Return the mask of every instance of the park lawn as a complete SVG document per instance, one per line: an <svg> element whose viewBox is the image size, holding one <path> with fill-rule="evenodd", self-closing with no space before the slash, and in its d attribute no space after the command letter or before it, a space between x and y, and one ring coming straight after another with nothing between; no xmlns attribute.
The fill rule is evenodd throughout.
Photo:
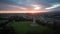
<svg viewBox="0 0 60 34"><path fill-rule="evenodd" d="M37 34L35 33L40 34L45 30L50 30L48 27L40 25L36 26L31 26L31 23L33 22L29 21L21 21L17 22L13 21L11 24L11 25L14 29L17 34L25 34L29 33L27 34L31 33L30 34L34 33ZM4 23L5 22L9 20L0 20L0 23Z"/></svg>
<svg viewBox="0 0 60 34"><path fill-rule="evenodd" d="M11 25L18 34L24 34L34 32L34 33L39 32L36 34L40 34L38 33L42 34L40 33L43 32L45 30L46 30L50 29L48 27L39 25L40 26L33 26L29 25L33 22L27 21L23 21L19 22L13 22Z"/></svg>

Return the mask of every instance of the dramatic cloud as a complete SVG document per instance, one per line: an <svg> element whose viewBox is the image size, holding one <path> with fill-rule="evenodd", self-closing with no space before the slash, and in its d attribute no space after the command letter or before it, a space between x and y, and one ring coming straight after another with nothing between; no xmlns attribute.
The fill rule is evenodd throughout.
<svg viewBox="0 0 60 34"><path fill-rule="evenodd" d="M53 5L50 7L44 9L48 9L47 10L56 8L60 7L60 4L57 4Z"/></svg>
<svg viewBox="0 0 60 34"><path fill-rule="evenodd" d="M49 10L47 9L52 10L50 9L56 10L60 9L60 0L0 0L0 10L27 10L25 9L30 10L35 9L36 10L40 10L41 9L42 10L44 9ZM39 5L44 5L42 6L37 6ZM43 8L43 6L44 6L44 7ZM59 8L58 9L58 7L59 7Z"/></svg>

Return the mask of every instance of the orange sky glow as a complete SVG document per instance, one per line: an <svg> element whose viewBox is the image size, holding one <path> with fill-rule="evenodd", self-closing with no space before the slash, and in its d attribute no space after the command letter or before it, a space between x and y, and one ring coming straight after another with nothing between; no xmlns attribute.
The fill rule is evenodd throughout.
<svg viewBox="0 0 60 34"><path fill-rule="evenodd" d="M48 12L47 10L35 11L34 10L30 11L7 11L3 10L5 11L0 11L0 15L2 13L37 13Z"/></svg>

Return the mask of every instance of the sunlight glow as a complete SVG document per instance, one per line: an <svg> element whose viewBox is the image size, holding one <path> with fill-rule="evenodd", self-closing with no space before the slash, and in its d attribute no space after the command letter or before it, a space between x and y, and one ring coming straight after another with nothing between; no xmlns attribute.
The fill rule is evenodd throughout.
<svg viewBox="0 0 60 34"><path fill-rule="evenodd" d="M32 5L32 6L34 10L38 10L42 8L43 7L41 7L38 5Z"/></svg>
<svg viewBox="0 0 60 34"><path fill-rule="evenodd" d="M45 9L41 9L43 8L43 5L35 4L37 5L33 4L35 5L31 5L29 8L21 6L15 5L9 5L8 4L9 8L8 10L4 10L0 11L0 14L5 13L5 14L10 13L40 13L49 12Z"/></svg>

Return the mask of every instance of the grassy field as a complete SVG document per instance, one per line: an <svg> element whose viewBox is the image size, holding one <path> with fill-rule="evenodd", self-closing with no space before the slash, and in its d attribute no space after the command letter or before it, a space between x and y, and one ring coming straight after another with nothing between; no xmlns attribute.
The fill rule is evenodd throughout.
<svg viewBox="0 0 60 34"><path fill-rule="evenodd" d="M48 27L40 25L38 26L31 26L31 23L33 23L29 21L26 21L22 22L14 22L11 24L17 33L18 31L18 34L30 34L28 33L34 34L35 33L36 34L40 34L44 32L42 31L49 30L50 30Z"/></svg>
<svg viewBox="0 0 60 34"><path fill-rule="evenodd" d="M40 25L36 26L31 26L31 23L33 22L29 21L21 21L17 22L13 21L10 26L12 26L14 29L16 33L17 34L40 34L45 33L51 30L49 29L51 28L49 28L45 26ZM8 21L6 20L0 20L0 24L2 22Z"/></svg>

